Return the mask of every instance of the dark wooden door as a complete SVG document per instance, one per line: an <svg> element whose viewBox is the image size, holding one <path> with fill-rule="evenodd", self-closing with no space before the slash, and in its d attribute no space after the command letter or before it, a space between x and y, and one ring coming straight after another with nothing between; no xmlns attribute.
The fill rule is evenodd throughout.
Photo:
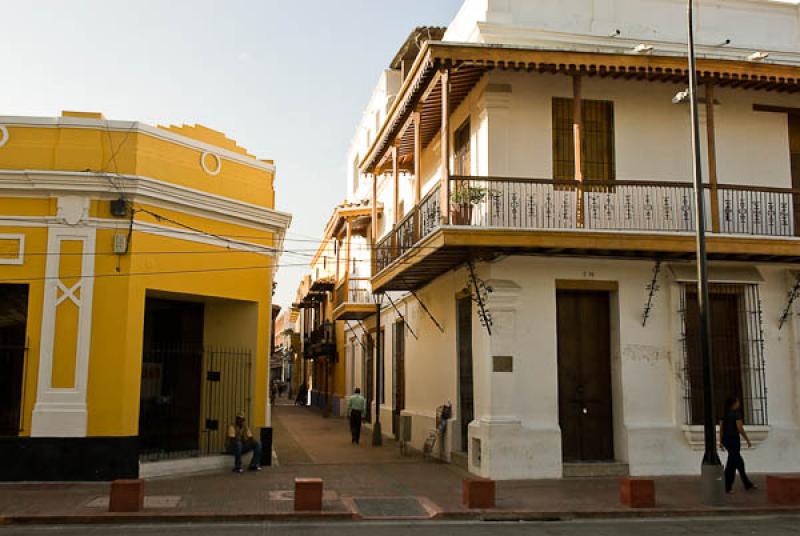
<svg viewBox="0 0 800 536"><path fill-rule="evenodd" d="M405 359L405 323L401 320L394 324L393 338L393 372L392 376L393 380L393 429L395 438L399 440L399 418L402 412L405 408L405 367L404 363Z"/></svg>
<svg viewBox="0 0 800 536"><path fill-rule="evenodd" d="M790 155L791 161L792 189L800 190L800 114L789 114L788 118L789 122ZM793 206L795 236L800 236L800 195L796 194L792 196L793 198Z"/></svg>
<svg viewBox="0 0 800 536"><path fill-rule="evenodd" d="M609 296L608 292L572 291L557 291L557 326L559 398L559 418L562 434L562 452L564 461L591 461L614 460L611 385Z"/></svg>
<svg viewBox="0 0 800 536"><path fill-rule="evenodd" d="M368 422L372 422L372 410L374 387L374 338L371 336L367 336L365 341L367 349L363 357L363 368L362 366L363 376L364 394L367 404L366 413L364 417Z"/></svg>
<svg viewBox="0 0 800 536"><path fill-rule="evenodd" d="M457 300L457 339L459 382L459 415L461 451L466 453L468 442L468 425L474 418L474 397L472 351L472 298L468 296Z"/></svg>

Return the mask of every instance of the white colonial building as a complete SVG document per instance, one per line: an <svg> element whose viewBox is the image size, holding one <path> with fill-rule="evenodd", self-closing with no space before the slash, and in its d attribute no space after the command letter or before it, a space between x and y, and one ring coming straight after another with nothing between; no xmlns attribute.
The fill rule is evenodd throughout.
<svg viewBox="0 0 800 536"><path fill-rule="evenodd" d="M418 28L382 75L349 152L348 201L373 208L370 229L349 248L348 265L363 278L369 272L373 293L385 295L380 323L384 337L382 378L376 377L370 332L376 332L376 315L336 316L344 324L347 392L358 385L380 402L384 434L396 433L396 415L412 416L412 445L421 449L439 406L451 400L453 409L444 456L465 464L475 474L498 479L556 477L601 471L646 475L699 473L702 450L702 387L694 319L697 312L689 107L674 96L687 88L685 2L674 0L467 0L448 29ZM697 28L703 162L710 266L712 329L717 407L731 393L740 396L754 449L746 454L751 471L800 471L800 314L800 210L800 7L770 0L700 1Z"/></svg>

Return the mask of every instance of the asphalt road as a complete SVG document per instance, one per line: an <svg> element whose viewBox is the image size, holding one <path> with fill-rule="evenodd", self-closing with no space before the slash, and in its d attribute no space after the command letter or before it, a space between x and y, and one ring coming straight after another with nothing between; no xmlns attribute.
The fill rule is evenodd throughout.
<svg viewBox="0 0 800 536"><path fill-rule="evenodd" d="M797 536L800 517L764 517L754 518L737 516L725 518L702 518L655 520L587 521L531 523L521 522L437 522L393 523L359 522L317 524L305 523L262 523L131 525L56 526L14 526L0 527L0 536L30 535L35 536L96 536L103 535L126 536L217 536L314 536L318 535L345 536L474 536L482 535L497 536L662 536L685 535L700 536L719 535L732 536L766 534L773 536Z"/></svg>

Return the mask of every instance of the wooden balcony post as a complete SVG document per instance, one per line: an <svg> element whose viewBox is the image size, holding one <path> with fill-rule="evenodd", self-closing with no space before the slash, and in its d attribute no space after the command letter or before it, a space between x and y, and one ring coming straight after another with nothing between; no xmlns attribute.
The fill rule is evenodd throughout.
<svg viewBox="0 0 800 536"><path fill-rule="evenodd" d="M350 274L351 270L351 251L352 229L352 223L350 218L346 218L346 242L345 246L346 248L345 257L346 261L345 272L345 278L349 279Z"/></svg>
<svg viewBox="0 0 800 536"><path fill-rule="evenodd" d="M400 212L400 202L399 173L398 148L397 141L396 139L391 149L392 167L393 191L393 227L397 225L401 218Z"/></svg>
<svg viewBox="0 0 800 536"><path fill-rule="evenodd" d="M582 114L582 79L581 75L573 75L573 132L574 154L574 178L577 183L576 196L576 226L580 228L584 227L585 222L583 196L583 183L582 140L583 121Z"/></svg>
<svg viewBox="0 0 800 536"><path fill-rule="evenodd" d="M717 171L715 133L714 86L712 80L705 83L706 113L707 141L707 150L708 170L710 189L710 205L712 233L720 233L720 222Z"/></svg>
<svg viewBox="0 0 800 536"><path fill-rule="evenodd" d="M414 134L414 199L413 203L414 217L414 241L416 242L421 235L421 220L419 214L419 206L421 199L422 180L421 173L421 157L422 151L421 128L421 113L418 109L413 112Z"/></svg>
<svg viewBox="0 0 800 536"><path fill-rule="evenodd" d="M418 205L421 199L422 182L421 171L422 142L421 137L421 112L417 110L412 113L414 128L414 206Z"/></svg>
<svg viewBox="0 0 800 536"><path fill-rule="evenodd" d="M449 106L449 68L442 68L440 80L441 86L441 130L440 134L441 138L441 171L440 202L441 218L443 226L449 224L450 220L450 203L449 199L450 173L450 131L449 118L450 113Z"/></svg>
<svg viewBox="0 0 800 536"><path fill-rule="evenodd" d="M371 255L372 274L377 273L377 251L378 229L378 219L377 196L377 177L373 170L372 197L370 236L369 240Z"/></svg>
<svg viewBox="0 0 800 536"><path fill-rule="evenodd" d="M341 244L338 238L334 238L334 246L336 250L336 258L335 277L335 281L338 285L340 278L340 264L341 248Z"/></svg>

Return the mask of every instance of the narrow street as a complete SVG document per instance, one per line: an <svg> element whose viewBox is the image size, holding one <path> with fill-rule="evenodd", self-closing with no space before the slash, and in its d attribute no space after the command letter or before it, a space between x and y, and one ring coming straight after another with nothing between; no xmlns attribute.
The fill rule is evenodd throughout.
<svg viewBox="0 0 800 536"><path fill-rule="evenodd" d="M348 464L369 465L391 463L419 463L423 459L418 455L401 456L398 442L386 437L381 448L372 447L372 431L363 427L360 445L356 446L351 443L348 420L337 417L323 418L319 412L313 409L295 406L285 399L279 399L273 409L274 446L280 465L315 464Z"/></svg>

